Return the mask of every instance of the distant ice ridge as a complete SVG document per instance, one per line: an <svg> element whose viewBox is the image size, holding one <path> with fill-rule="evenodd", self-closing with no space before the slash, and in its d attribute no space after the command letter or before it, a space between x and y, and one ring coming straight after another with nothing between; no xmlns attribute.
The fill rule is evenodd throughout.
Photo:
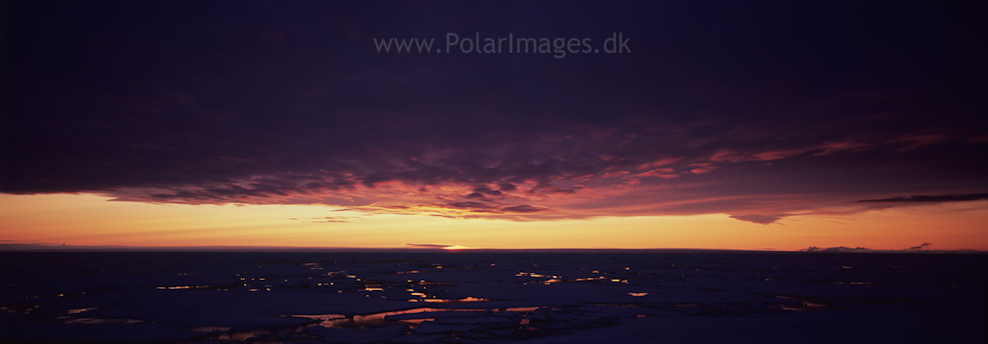
<svg viewBox="0 0 988 344"><path fill-rule="evenodd" d="M622 253L593 251L580 253L468 252L391 253L97 252L0 252L0 314L0 341L33 340L219 342L313 342L358 343L392 342L471 343L514 341L538 343L602 342L707 342L732 341L771 342L873 342L874 338L912 342L925 338L954 343L981 343L985 335L985 255L833 254L783 253Z"/></svg>

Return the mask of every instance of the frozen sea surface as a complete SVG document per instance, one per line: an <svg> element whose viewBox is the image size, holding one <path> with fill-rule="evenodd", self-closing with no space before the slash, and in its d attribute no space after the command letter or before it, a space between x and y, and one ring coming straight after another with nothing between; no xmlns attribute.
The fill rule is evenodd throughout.
<svg viewBox="0 0 988 344"><path fill-rule="evenodd" d="M606 342L639 343L985 343L988 256L972 254L838 254L812 253L615 251L549 252L486 251L428 252L381 251L361 253L337 252L0 252L0 342L55 343L71 342L262 343L594 343Z"/></svg>

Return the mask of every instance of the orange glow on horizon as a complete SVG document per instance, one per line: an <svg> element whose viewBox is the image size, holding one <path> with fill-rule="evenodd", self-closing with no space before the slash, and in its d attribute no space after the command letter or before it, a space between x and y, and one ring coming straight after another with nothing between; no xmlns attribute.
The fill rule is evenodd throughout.
<svg viewBox="0 0 988 344"><path fill-rule="evenodd" d="M314 205L203 205L161 204L109 201L107 197L92 195L1 195L0 200L0 244L32 243L60 245L157 247L166 246L259 246L401 248L416 243L448 243L447 251L480 248L520 249L533 248L677 248L770 250L797 250L809 247L864 247L872 249L903 249L929 242L935 250L988 250L988 235L983 224L988 222L988 202L964 202L902 207L844 215L808 215L783 218L778 224L763 225L735 220L724 214L677 216L654 216L600 217L584 219L517 221L486 219L459 219L419 215L369 214L334 207Z"/></svg>

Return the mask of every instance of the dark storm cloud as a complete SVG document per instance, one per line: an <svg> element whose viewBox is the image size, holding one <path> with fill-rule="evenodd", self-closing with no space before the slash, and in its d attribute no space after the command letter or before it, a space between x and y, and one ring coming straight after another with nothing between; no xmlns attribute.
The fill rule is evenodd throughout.
<svg viewBox="0 0 988 344"><path fill-rule="evenodd" d="M823 248L812 246L805 249L800 250L802 251L809 252L871 252L876 250L869 249L864 247L857 247L853 248L841 246L835 247Z"/></svg>
<svg viewBox="0 0 988 344"><path fill-rule="evenodd" d="M931 243L926 242L922 243L922 244L908 248L907 250L910 251L920 251L929 249L932 245Z"/></svg>
<svg viewBox="0 0 988 344"><path fill-rule="evenodd" d="M408 246L416 248L428 248L443 249L451 247L455 247L455 245L441 244L413 244L409 243L405 245Z"/></svg>
<svg viewBox="0 0 988 344"><path fill-rule="evenodd" d="M823 248L813 246L800 250L806 252L873 252L922 253L979 253L984 251L968 250L932 250L931 248L933 244L926 242L922 243L922 244L903 249L885 250L880 250L861 247L852 248L843 246Z"/></svg>
<svg viewBox="0 0 988 344"><path fill-rule="evenodd" d="M742 221L765 223L850 199L879 202L883 194L974 194L988 190L983 92L985 24L974 15L985 5L949 4L776 3L772 4L610 2L548 3L322 3L210 2L131 3L26 2L10 4L5 25L4 101L0 145L0 193L97 193L128 201L171 203L322 204L396 212L435 207L481 214L536 218L623 215L727 213ZM376 53L373 38L433 38L443 46L447 31L461 35L589 38L598 45L617 31L630 38L631 54L569 54L560 60L549 54Z"/></svg>
<svg viewBox="0 0 988 344"><path fill-rule="evenodd" d="M450 202L443 205L448 208L469 210L478 211L487 211L491 209L491 208L488 204L480 202L461 202L458 201L454 202Z"/></svg>
<svg viewBox="0 0 988 344"><path fill-rule="evenodd" d="M481 199L485 197L483 194L474 192L476 193L467 194L465 197L470 198Z"/></svg>
<svg viewBox="0 0 988 344"><path fill-rule="evenodd" d="M958 194L956 195L920 195L904 196L881 199L871 199L854 201L857 203L931 203L954 202L960 202L984 200L988 199L988 194Z"/></svg>
<svg viewBox="0 0 988 344"><path fill-rule="evenodd" d="M498 190L493 190L488 187L484 186L479 186L481 187L477 187L472 190L476 193L480 194L484 194L492 196L500 196L504 193Z"/></svg>
<svg viewBox="0 0 988 344"><path fill-rule="evenodd" d="M499 185L500 189L506 192L514 191L517 189L515 185L510 183L504 182L506 183L502 183Z"/></svg>
<svg viewBox="0 0 988 344"><path fill-rule="evenodd" d="M289 220L298 221L306 221L318 223L343 223L350 222L351 217L331 217L327 216L327 217L303 218L289 218Z"/></svg>
<svg viewBox="0 0 988 344"><path fill-rule="evenodd" d="M505 207L501 209L506 212L521 213L532 213L544 211L548 209L527 205L519 205L515 206Z"/></svg>
<svg viewBox="0 0 988 344"><path fill-rule="evenodd" d="M786 215L762 215L755 214L751 215L730 215L729 217L739 220L744 221L760 224L765 224L765 225L774 223L784 217Z"/></svg>

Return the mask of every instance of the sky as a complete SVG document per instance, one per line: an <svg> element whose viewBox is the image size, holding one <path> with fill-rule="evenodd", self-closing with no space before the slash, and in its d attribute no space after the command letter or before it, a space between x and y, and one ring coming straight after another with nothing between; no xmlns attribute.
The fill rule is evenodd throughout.
<svg viewBox="0 0 988 344"><path fill-rule="evenodd" d="M437 247L443 245L477 248L707 248L796 250L812 246L905 249L927 243L934 249L988 249L988 143L985 3L976 2L927 3L835 1L454 2L190 1L14 1L3 4L0 145L0 244L171 246ZM399 51L398 41L429 43L428 49Z"/></svg>

